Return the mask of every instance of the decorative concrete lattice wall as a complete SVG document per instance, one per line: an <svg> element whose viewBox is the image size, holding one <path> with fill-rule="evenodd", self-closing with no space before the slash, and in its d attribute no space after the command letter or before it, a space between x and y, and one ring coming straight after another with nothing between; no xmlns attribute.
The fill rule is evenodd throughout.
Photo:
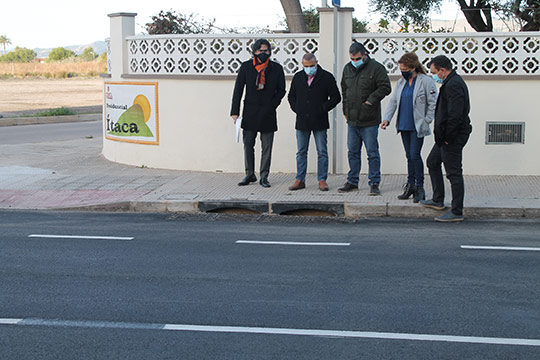
<svg viewBox="0 0 540 360"><path fill-rule="evenodd" d="M110 74L112 73L111 58L111 49L110 38L105 39L106 45L107 65L107 73Z"/></svg>
<svg viewBox="0 0 540 360"><path fill-rule="evenodd" d="M301 58L306 52L333 51L333 49L320 49L318 34L278 34L264 35L160 35L128 37L128 52L129 74L208 75L235 75L243 61L251 58L251 46L255 40L263 36L268 38L273 48L272 58L282 64L286 74L290 75L301 69ZM353 40L362 42L374 58L385 65L391 75L399 75L398 60L404 52L416 52L425 66L436 55L444 54L451 58L458 71L463 75L540 75L540 38L537 33L525 33L495 33L483 34L479 33L375 34L371 33L353 34Z"/></svg>
<svg viewBox="0 0 540 360"><path fill-rule="evenodd" d="M128 37L128 52L129 74L210 75L236 75L241 63L247 60L252 56L251 47L254 42L263 35L259 34L254 36L240 35L186 35L182 36L174 35L161 35ZM316 53L319 51L318 34L310 34L280 35L273 34L264 36L272 45L272 58L282 64L286 74L293 74L301 69L301 60L303 55L308 52Z"/></svg>
<svg viewBox="0 0 540 360"><path fill-rule="evenodd" d="M463 75L540 75L540 40L537 33L525 33L490 33L486 36L480 33L410 34L354 34L353 39L363 43L374 58L383 63L391 75L399 75L399 68L397 62L404 52L416 52L423 64L427 65L434 56L443 54L451 58L458 71Z"/></svg>

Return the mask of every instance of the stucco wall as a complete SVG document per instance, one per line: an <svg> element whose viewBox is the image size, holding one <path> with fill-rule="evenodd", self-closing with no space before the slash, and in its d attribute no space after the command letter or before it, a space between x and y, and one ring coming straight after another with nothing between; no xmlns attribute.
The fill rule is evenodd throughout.
<svg viewBox="0 0 540 360"><path fill-rule="evenodd" d="M145 79L145 81L157 81L159 90L159 111L160 145L133 144L104 139L103 154L109 160L137 166L145 165L149 167L199 171L244 172L242 142L236 143L234 139L234 126L229 115L231 98L234 80ZM540 116L538 96L540 92L540 80L466 80L471 94L473 133L464 153L464 173L473 175L506 174L523 175L540 175L540 162L537 157L540 152ZM275 137L271 172L296 172L295 158L296 146L294 117L285 98L278 110L278 130ZM405 157L400 138L392 124L388 130L379 132L382 174L406 174ZM516 121L525 122L525 144L499 145L485 145L486 121ZM338 118L339 132L337 173L346 173L348 169L346 154L346 128L340 110ZM310 145L310 151L308 171L316 172L316 152L313 140ZM433 136L426 139L423 151L425 160L433 143ZM260 158L260 144L257 140L256 169ZM362 172L367 171L367 162L364 154ZM329 131L329 149L332 136ZM287 90L291 84L287 81ZM383 104L384 108L388 97Z"/></svg>

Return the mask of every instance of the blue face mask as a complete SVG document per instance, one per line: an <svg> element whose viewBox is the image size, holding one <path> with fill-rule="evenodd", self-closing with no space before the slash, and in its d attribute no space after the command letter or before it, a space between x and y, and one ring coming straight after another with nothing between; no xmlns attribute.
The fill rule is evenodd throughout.
<svg viewBox="0 0 540 360"><path fill-rule="evenodd" d="M355 61L351 60L351 64L356 68L358 69L360 67L364 65L364 61L361 59L357 61Z"/></svg>
<svg viewBox="0 0 540 360"><path fill-rule="evenodd" d="M304 67L304 69L305 73L309 76L314 76L316 74L317 68L318 67L314 66L312 67Z"/></svg>
<svg viewBox="0 0 540 360"><path fill-rule="evenodd" d="M432 77L435 82L441 84L445 81L439 77L438 74L433 74Z"/></svg>

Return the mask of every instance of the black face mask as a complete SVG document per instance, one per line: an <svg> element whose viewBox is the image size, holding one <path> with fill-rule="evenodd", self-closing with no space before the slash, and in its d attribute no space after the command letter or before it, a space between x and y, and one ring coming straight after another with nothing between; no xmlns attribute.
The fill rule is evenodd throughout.
<svg viewBox="0 0 540 360"><path fill-rule="evenodd" d="M407 80L409 80L411 78L412 74L412 72L410 71L402 71L401 73L403 77Z"/></svg>
<svg viewBox="0 0 540 360"><path fill-rule="evenodd" d="M261 63L263 63L267 61L270 56L270 54L265 53L261 53L257 55L255 55Z"/></svg>

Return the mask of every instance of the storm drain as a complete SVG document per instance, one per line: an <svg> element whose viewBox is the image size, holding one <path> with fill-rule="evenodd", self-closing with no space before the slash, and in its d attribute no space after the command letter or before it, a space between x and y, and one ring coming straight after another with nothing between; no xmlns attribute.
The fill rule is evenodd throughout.
<svg viewBox="0 0 540 360"><path fill-rule="evenodd" d="M329 217L344 216L344 207L343 203L298 203L279 202L271 204L271 213L274 214L288 216L310 216Z"/></svg>
<svg viewBox="0 0 540 360"><path fill-rule="evenodd" d="M337 215L331 211L315 209L295 209L293 210L289 210L281 213L278 215L291 216L305 216L326 217L336 217Z"/></svg>
<svg viewBox="0 0 540 360"><path fill-rule="evenodd" d="M225 208L218 208L206 211L208 213L230 214L234 214L253 215L259 215L262 213L261 212L254 210L245 208L235 207L227 207Z"/></svg>
<svg viewBox="0 0 540 360"><path fill-rule="evenodd" d="M268 202L250 201L201 201L198 206L200 212L212 213L252 215L269 214L269 206Z"/></svg>

